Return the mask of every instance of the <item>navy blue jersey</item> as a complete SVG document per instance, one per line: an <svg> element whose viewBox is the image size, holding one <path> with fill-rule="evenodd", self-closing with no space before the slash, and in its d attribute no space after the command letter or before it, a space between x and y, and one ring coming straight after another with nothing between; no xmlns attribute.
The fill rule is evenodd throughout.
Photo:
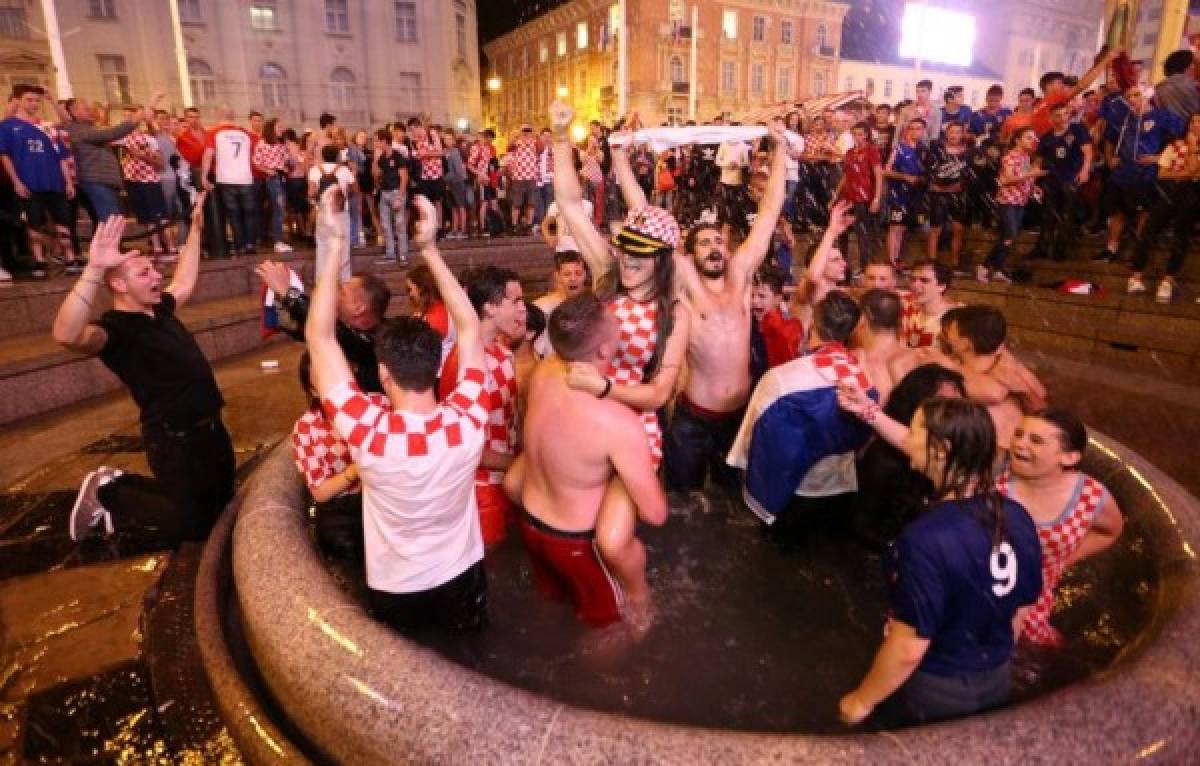
<svg viewBox="0 0 1200 766"><path fill-rule="evenodd" d="M942 114L942 133L944 134L946 126L950 121L956 121L963 125L964 129L969 128L969 123L972 117L972 110L964 104L959 106L954 113L949 113L943 105L941 110Z"/></svg>
<svg viewBox="0 0 1200 766"><path fill-rule="evenodd" d="M1120 161L1111 176L1113 181L1122 185L1130 185L1154 182L1157 175L1157 162L1147 163L1139 162L1137 158L1158 155L1174 139L1184 134L1185 127L1181 119L1171 112L1154 107L1140 115L1129 112L1118 127L1115 152Z"/></svg>
<svg viewBox="0 0 1200 766"><path fill-rule="evenodd" d="M13 116L0 123L0 153L9 156L18 177L31 192L64 192L66 188L60 162L67 153L62 144L54 140L39 126Z"/></svg>
<svg viewBox="0 0 1200 766"><path fill-rule="evenodd" d="M1091 137L1089 131L1079 123L1070 123L1063 134L1059 135L1053 130L1040 137L1038 150L1043 162L1043 166L1054 177L1062 183L1072 183L1084 166L1083 147L1091 144Z"/></svg>
<svg viewBox="0 0 1200 766"><path fill-rule="evenodd" d="M884 561L894 619L913 627L919 637L931 640L919 669L939 676L993 670L1009 660L1013 647L1012 619L1019 608L1034 603L1042 589L1042 551L1034 523L1022 506L1008 498L1003 500L1006 531L1002 544L993 548L992 532L983 522L984 499L977 497L962 501L942 501L905 528Z"/></svg>
<svg viewBox="0 0 1200 766"><path fill-rule="evenodd" d="M925 151L923 147L910 145L901 140L896 146L888 169L897 172L922 177L926 175ZM922 192L919 186L890 178L888 182L888 194L893 204L904 205L920 197Z"/></svg>
<svg viewBox="0 0 1200 766"><path fill-rule="evenodd" d="M968 132L975 136L982 142L986 142L999 135L1001 126L1013 113L1011 109L1001 107L993 115L984 110L976 111L971 117L968 124Z"/></svg>

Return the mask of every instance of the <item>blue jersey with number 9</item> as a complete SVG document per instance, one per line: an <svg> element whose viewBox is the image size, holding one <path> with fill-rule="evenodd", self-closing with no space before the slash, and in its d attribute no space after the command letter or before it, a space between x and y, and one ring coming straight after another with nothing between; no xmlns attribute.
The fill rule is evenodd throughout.
<svg viewBox="0 0 1200 766"><path fill-rule="evenodd" d="M919 669L939 676L993 670L1009 660L1014 643L1011 622L1018 608L1034 603L1042 589L1042 551L1034 524L1022 506L1007 497L1002 503L1007 531L1000 545L994 545L991 530L983 525L984 500L979 497L938 503L904 530L883 562L890 592L893 618L914 628L918 635L931 641Z"/></svg>

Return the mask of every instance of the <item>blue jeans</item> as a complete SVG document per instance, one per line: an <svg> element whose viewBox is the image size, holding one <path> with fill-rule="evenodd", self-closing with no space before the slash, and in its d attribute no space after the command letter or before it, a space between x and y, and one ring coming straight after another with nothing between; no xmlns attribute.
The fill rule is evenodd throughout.
<svg viewBox="0 0 1200 766"><path fill-rule="evenodd" d="M121 212L119 203L118 190L104 184L93 182L81 182L80 187L81 191L85 194L90 202L99 222L103 222L113 215L119 215Z"/></svg>
<svg viewBox="0 0 1200 766"><path fill-rule="evenodd" d="M553 184L544 184L537 187L535 199L536 202L533 221L533 225L540 225L544 218L547 210L553 199Z"/></svg>
<svg viewBox="0 0 1200 766"><path fill-rule="evenodd" d="M349 234L351 247L357 247L359 242L362 228L362 194L352 194L348 201L348 210L350 218L350 225Z"/></svg>
<svg viewBox="0 0 1200 766"><path fill-rule="evenodd" d="M216 187L223 208L233 231L235 253L254 247L257 241L258 221L258 202L253 184L245 185L217 183Z"/></svg>
<svg viewBox="0 0 1200 766"><path fill-rule="evenodd" d="M385 256L391 260L397 257L406 258L408 254L408 248L405 203L405 196L401 190L380 191L378 210L385 246Z"/></svg>
<svg viewBox="0 0 1200 766"><path fill-rule="evenodd" d="M271 175L265 181L265 187L271 210L271 236L274 243L278 244L284 242L283 230L286 200L284 179L277 175Z"/></svg>
<svg viewBox="0 0 1200 766"><path fill-rule="evenodd" d="M1002 204L998 206L999 230L994 247L985 262L985 266L992 271L1002 270L1005 265L1009 249L1015 242L1021 231L1024 213L1024 206Z"/></svg>

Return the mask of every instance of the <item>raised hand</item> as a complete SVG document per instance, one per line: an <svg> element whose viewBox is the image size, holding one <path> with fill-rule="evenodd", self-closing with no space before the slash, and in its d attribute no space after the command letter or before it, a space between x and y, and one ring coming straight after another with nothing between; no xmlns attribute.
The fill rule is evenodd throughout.
<svg viewBox="0 0 1200 766"><path fill-rule="evenodd" d="M845 200L840 200L832 207L829 228L839 235L849 229L854 223L855 219L852 210L852 204Z"/></svg>
<svg viewBox="0 0 1200 766"><path fill-rule="evenodd" d="M281 296L285 294L290 287L290 268L284 264L266 259L255 268L255 272L272 291Z"/></svg>
<svg viewBox="0 0 1200 766"><path fill-rule="evenodd" d="M208 192L206 191L200 191L197 195L194 201L191 216L191 231L198 231L202 229L204 218L204 207Z"/></svg>
<svg viewBox="0 0 1200 766"><path fill-rule="evenodd" d="M417 194L413 198L413 204L417 211L418 219L413 228L411 243L419 249L436 242L437 226L436 212L431 202L425 196Z"/></svg>
<svg viewBox="0 0 1200 766"><path fill-rule="evenodd" d="M137 250L121 253L120 248L121 236L127 223L122 215L113 215L98 225L93 235L89 248L88 265L97 269L105 271L121 265L131 258L141 254Z"/></svg>

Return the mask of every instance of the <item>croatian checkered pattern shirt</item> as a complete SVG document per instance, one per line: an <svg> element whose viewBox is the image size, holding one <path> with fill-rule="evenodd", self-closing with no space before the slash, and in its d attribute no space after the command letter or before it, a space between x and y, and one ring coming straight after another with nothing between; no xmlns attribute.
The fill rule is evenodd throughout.
<svg viewBox="0 0 1200 766"><path fill-rule="evenodd" d="M142 153L149 152L158 152L157 143L151 136L136 130L116 143L122 148L120 161L124 180L128 182L147 183L157 183L160 179L159 172L149 163L134 157L128 150L132 149Z"/></svg>
<svg viewBox="0 0 1200 766"><path fill-rule="evenodd" d="M941 329L941 315L927 315L910 299L905 299L903 306L900 329L900 336L902 341L911 348L929 348L934 346Z"/></svg>
<svg viewBox="0 0 1200 766"><path fill-rule="evenodd" d="M425 140L416 142L415 147L419 155L425 152L437 152L436 156L425 157L421 158L421 180L440 180L443 176L443 169L442 146L440 140L428 136Z"/></svg>
<svg viewBox="0 0 1200 766"><path fill-rule="evenodd" d="M821 346L811 355L813 364L819 373L828 380L835 381L839 383L849 383L865 391L869 390L873 385L859 365L856 358L839 343L828 343Z"/></svg>
<svg viewBox="0 0 1200 766"><path fill-rule="evenodd" d="M408 593L428 590L450 581L482 558L483 551L473 479L482 454L489 402L483 369L467 368L453 391L429 413L394 410L383 394L365 394L348 379L327 393L322 406L336 433L344 439L358 468L363 488L363 517L367 583L371 588L391 593Z"/></svg>
<svg viewBox="0 0 1200 766"><path fill-rule="evenodd" d="M495 152L494 148L482 143L476 143L471 148L468 154L467 166L469 171L476 175L476 181L480 178L485 179L485 183L489 182L490 160L495 156Z"/></svg>
<svg viewBox="0 0 1200 766"><path fill-rule="evenodd" d="M1054 646L1061 645L1063 641L1061 633L1049 623L1055 605L1055 589L1065 570L1067 562L1083 541L1091 527L1097 514L1104 505L1108 494L1104 485L1090 476L1080 474L1074 496L1058 519L1048 523L1036 523L1043 554L1043 588L1024 625L1023 636L1035 644ZM997 490L1010 497L1011 476L1006 472L996 482Z"/></svg>
<svg viewBox="0 0 1200 766"><path fill-rule="evenodd" d="M535 181L538 177L538 166L535 140L531 138L518 138L513 143L508 152L509 160L507 165L510 178L514 181Z"/></svg>
<svg viewBox="0 0 1200 766"><path fill-rule="evenodd" d="M295 462L310 491L314 490L327 480L345 471L352 462L348 445L332 431L329 423L321 412L310 410L299 418L293 428L292 439Z"/></svg>
<svg viewBox="0 0 1200 766"><path fill-rule="evenodd" d="M491 343L485 350L487 373L485 388L488 404L488 413L485 431L485 448L494 452L514 456L517 451L517 403L518 391L513 352L499 343ZM504 471L481 469L476 474L476 484L502 485Z"/></svg>
<svg viewBox="0 0 1200 766"><path fill-rule="evenodd" d="M996 204L1023 206L1027 204L1035 186L1034 179L1030 178L1016 184L999 186L995 196ZM1030 158L1025 152L1019 149L1012 149L1003 157L1001 173L1013 176L1021 175L1028 172L1031 166Z"/></svg>
<svg viewBox="0 0 1200 766"><path fill-rule="evenodd" d="M616 386L643 383L646 367L654 356L658 340L658 305L656 301L638 302L626 295L618 295L609 301L608 310L618 321L620 333L616 353L611 361L607 374ZM662 432L656 413L652 411L641 413L655 467L662 460Z"/></svg>
<svg viewBox="0 0 1200 766"><path fill-rule="evenodd" d="M253 163L270 173L282 172L286 170L289 154L286 144L269 144L265 141L261 141L256 144L253 155Z"/></svg>

